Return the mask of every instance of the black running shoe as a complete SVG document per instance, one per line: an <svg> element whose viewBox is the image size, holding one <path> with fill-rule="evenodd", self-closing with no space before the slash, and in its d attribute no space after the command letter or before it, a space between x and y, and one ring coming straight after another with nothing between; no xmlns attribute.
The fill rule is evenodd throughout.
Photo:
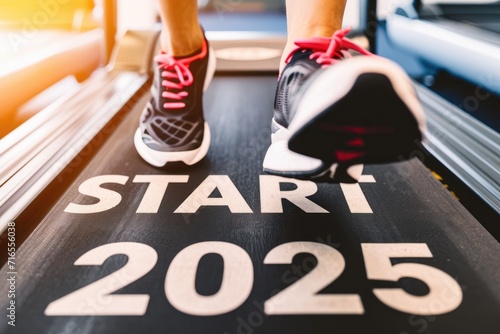
<svg viewBox="0 0 500 334"><path fill-rule="evenodd" d="M190 56L181 58L176 58L163 52L154 58L158 66L155 72L154 81L151 89L152 97L141 115L140 125L135 134L134 141L137 150L141 157L153 166L161 167L170 162L181 161L188 165L192 165L198 162L207 154L210 143L210 130L204 119L202 97L212 78L215 70L215 59L205 39L201 50Z"/></svg>
<svg viewBox="0 0 500 334"><path fill-rule="evenodd" d="M345 37L349 29L337 31L331 38L314 38L295 41L298 47L288 56L287 64L278 82L272 126L272 143L266 154L263 166L266 172L277 175L319 181L352 183L358 181L364 164L393 162L405 159L421 140L425 129L424 115L411 81L402 69L391 61L371 54Z"/></svg>

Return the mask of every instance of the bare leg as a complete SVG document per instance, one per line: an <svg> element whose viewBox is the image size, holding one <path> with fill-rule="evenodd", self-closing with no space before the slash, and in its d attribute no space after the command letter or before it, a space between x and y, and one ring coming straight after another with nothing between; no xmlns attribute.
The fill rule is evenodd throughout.
<svg viewBox="0 0 500 334"><path fill-rule="evenodd" d="M162 50L177 57L185 56L194 53L202 47L203 36L198 19L197 12L197 0L158 0L162 22L162 32L160 38L160 42Z"/></svg>
<svg viewBox="0 0 500 334"><path fill-rule="evenodd" d="M317 37L319 36L328 37L332 36L335 31L341 28L345 8L346 0L311 0L307 1L301 0L286 0L287 21L288 35L287 43L284 50L280 68L280 74L285 65L285 60L288 55L295 47L294 40L298 38Z"/></svg>

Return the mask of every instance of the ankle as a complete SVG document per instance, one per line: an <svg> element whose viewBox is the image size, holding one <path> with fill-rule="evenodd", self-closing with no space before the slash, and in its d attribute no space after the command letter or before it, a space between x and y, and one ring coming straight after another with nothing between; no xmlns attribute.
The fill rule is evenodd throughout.
<svg viewBox="0 0 500 334"><path fill-rule="evenodd" d="M340 29L339 24L313 24L305 27L301 27L301 31L293 31L288 37L286 45L285 45L280 63L279 73L281 74L282 71L286 65L286 60L289 55L297 46L294 41L297 39L304 39L316 37L331 37L336 31Z"/></svg>
<svg viewBox="0 0 500 334"><path fill-rule="evenodd" d="M331 37L337 30L341 29L341 26L333 24L329 24L325 25L321 24L315 24L317 25L312 25L308 27L302 32L302 37L304 38L319 37Z"/></svg>
<svg viewBox="0 0 500 334"><path fill-rule="evenodd" d="M201 49L202 47L204 37L201 29L195 29L191 31L183 30L178 30L172 33L173 32L168 33L166 29L164 29L160 37L160 44L163 51L176 57L181 57L190 55Z"/></svg>
<svg viewBox="0 0 500 334"><path fill-rule="evenodd" d="M330 24L321 24L317 23L315 24L311 24L304 26L298 27L301 29L296 29L290 33L287 41L287 45L293 44L296 39L304 39L316 37L330 37L337 31L341 29L341 25L335 24L334 23Z"/></svg>

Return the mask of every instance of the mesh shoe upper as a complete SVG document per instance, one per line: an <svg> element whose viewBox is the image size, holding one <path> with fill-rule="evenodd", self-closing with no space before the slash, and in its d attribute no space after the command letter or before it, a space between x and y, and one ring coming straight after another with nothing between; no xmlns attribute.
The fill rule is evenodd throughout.
<svg viewBox="0 0 500 334"><path fill-rule="evenodd" d="M311 60L312 50L303 50L303 52L295 52L285 68L278 82L274 104L274 118L277 123L286 128L289 124L292 101L297 95L298 91L303 84L315 71L321 67L315 60Z"/></svg>
<svg viewBox="0 0 500 334"><path fill-rule="evenodd" d="M203 91L208 64L209 52L206 40L204 40L202 49L191 56L180 58L176 58L163 52L154 58L158 66L155 71L154 81L151 89L152 97L141 116L140 123L143 142L150 148L157 151L172 152L189 151L198 148L202 143L204 132L204 123L202 99Z"/></svg>

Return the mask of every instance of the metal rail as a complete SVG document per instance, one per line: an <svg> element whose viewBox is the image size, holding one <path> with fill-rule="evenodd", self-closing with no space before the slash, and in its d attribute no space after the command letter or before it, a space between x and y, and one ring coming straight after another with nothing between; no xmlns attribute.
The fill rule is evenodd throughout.
<svg viewBox="0 0 500 334"><path fill-rule="evenodd" d="M392 42L398 45L398 47L409 52L424 61L439 69L443 69L487 89L492 92L500 94L500 86L496 80L500 75L500 38L497 34L469 25L440 18L438 22L427 20L410 19L401 15L392 15L387 21L388 34Z"/></svg>
<svg viewBox="0 0 500 334"><path fill-rule="evenodd" d="M500 215L500 155L500 135L447 101L421 85L416 84L417 91L426 111L428 122L428 130L426 147L428 151L463 182L485 202Z"/></svg>
<svg viewBox="0 0 500 334"><path fill-rule="evenodd" d="M107 68L97 71L82 87L77 93L63 97L54 104L46 108L5 137L0 142L0 234L5 228L7 223L15 219L57 176L126 104L144 85L149 77L149 69L158 32L130 31L124 37L114 56L113 60Z"/></svg>

